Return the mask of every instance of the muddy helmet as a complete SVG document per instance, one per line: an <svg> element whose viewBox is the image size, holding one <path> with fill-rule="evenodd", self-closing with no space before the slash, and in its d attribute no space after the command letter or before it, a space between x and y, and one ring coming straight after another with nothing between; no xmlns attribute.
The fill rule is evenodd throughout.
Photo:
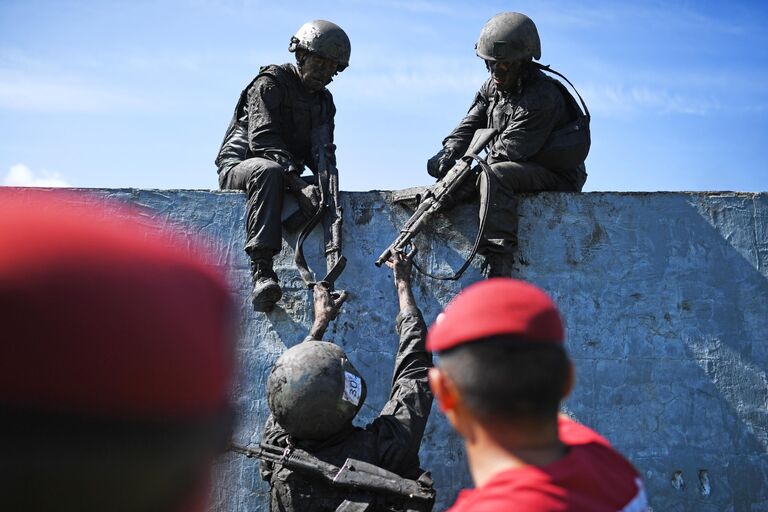
<svg viewBox="0 0 768 512"><path fill-rule="evenodd" d="M496 14L483 27L475 47L477 56L487 61L509 62L519 60L532 58L538 60L541 55L540 39L534 22L524 14L513 12Z"/></svg>
<svg viewBox="0 0 768 512"><path fill-rule="evenodd" d="M323 20L313 20L302 25L290 41L289 50L291 52L301 49L318 54L322 57L338 62L338 72L343 71L349 64L351 49L351 43L346 33L337 25L331 22Z"/></svg>
<svg viewBox="0 0 768 512"><path fill-rule="evenodd" d="M349 423L363 405L366 395L366 385L361 375L349 361L342 349L333 343L312 340L303 342L287 350L276 362L268 378L267 387L268 405L276 421L294 438L311 440L326 439Z"/></svg>

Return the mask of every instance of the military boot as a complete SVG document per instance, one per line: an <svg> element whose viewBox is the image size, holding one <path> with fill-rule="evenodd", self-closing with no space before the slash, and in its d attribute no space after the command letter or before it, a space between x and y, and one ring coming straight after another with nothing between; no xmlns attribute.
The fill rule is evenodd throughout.
<svg viewBox="0 0 768 512"><path fill-rule="evenodd" d="M251 269L254 286L251 296L252 304L255 311L262 312L270 311L280 299L282 295L282 291L278 283L277 276L273 269L272 257L268 256L253 256L251 262Z"/></svg>
<svg viewBox="0 0 768 512"><path fill-rule="evenodd" d="M485 257L481 269L486 278L501 277L511 277L513 261L513 254L509 252L490 252L483 257Z"/></svg>

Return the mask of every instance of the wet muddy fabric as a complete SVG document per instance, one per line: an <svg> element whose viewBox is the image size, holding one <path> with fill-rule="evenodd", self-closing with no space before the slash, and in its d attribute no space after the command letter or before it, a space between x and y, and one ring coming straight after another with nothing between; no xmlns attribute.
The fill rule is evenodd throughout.
<svg viewBox="0 0 768 512"><path fill-rule="evenodd" d="M246 250L264 249L277 253L281 249L282 231L280 220L285 184L280 172L294 171L301 174L305 166L315 173L317 164L313 155L310 133L315 126L326 126L330 133L329 140L333 140L335 108L331 93L326 89L316 93L309 92L302 84L297 68L291 64L263 66L258 76L242 91L216 160L220 188L246 191L248 199L248 214Z"/></svg>
<svg viewBox="0 0 768 512"><path fill-rule="evenodd" d="M499 131L491 143L488 158L489 163L508 161L522 162L535 161L536 155L544 149L553 132L572 121L575 116L575 100L563 90L558 81L547 76L539 69L529 69L525 74L517 90L505 92L499 90L491 77L483 84L474 99L467 114L452 132L443 141L443 146L453 150L454 154L464 154L476 129L490 127L495 128ZM550 169L565 174L571 173L576 166L561 169L551 165Z"/></svg>
<svg viewBox="0 0 768 512"><path fill-rule="evenodd" d="M432 404L432 394L428 385L427 374L432 365L431 354L425 350L426 326L419 310L414 308L402 311L397 318L397 329L400 335L400 343L396 357L394 374L390 397L378 417L364 428L350 425L329 439L309 442L290 439L287 433L270 416L263 431L262 442L282 447L292 444L331 464L341 467L348 457L373 464L406 478L418 479L422 472L419 466L418 451ZM269 463L262 463L261 477L270 483L271 511L334 511L350 495L347 490L332 487L321 481L312 479L303 474ZM385 511L404 509L396 499L370 494L363 494L354 498L369 500L374 504L370 510Z"/></svg>
<svg viewBox="0 0 768 512"><path fill-rule="evenodd" d="M443 141L443 146L455 155L464 154L476 129L494 127L499 131L490 145L487 160L493 172L491 177L494 182L494 197L489 207L485 236L479 250L481 254L511 251L516 244L517 221L515 193L545 191L580 191L587 177L583 162L578 165L560 168L544 166L535 162L537 155L544 150L553 132L574 120L575 101L556 80L535 69L529 69L523 78L518 89L510 92L501 92L490 77L477 93L467 114L453 131Z"/></svg>

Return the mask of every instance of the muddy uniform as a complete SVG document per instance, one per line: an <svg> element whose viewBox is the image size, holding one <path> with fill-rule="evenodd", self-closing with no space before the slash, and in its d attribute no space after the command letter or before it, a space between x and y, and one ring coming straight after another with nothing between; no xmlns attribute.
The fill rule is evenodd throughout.
<svg viewBox="0 0 768 512"><path fill-rule="evenodd" d="M419 309L409 307L397 316L397 329L400 335L400 343L396 359L391 395L379 416L364 428L349 425L329 439L309 442L290 439L286 431L269 416L261 441L284 448L289 443L307 451L325 462L341 467L348 457L374 464L406 478L417 479L423 472L419 467L418 451L431 407L433 397L428 385L427 374L432 365L431 355L425 350L426 326ZM271 511L333 511L348 498L365 499L374 504L369 511L402 510L402 506L392 499L371 494L354 496L347 490L332 487L322 482L310 479L305 475L268 463L262 463L262 477L271 483Z"/></svg>
<svg viewBox="0 0 768 512"><path fill-rule="evenodd" d="M309 135L314 126L326 125L333 138L335 108L331 94L326 88L317 93L310 93L302 84L297 68L291 64L263 66L259 74L242 93L216 160L218 168L220 188L247 191L248 202L246 251L250 254L254 251L268 250L275 254L280 251L282 243L281 214L285 190L284 175L287 171L302 172L305 165L315 172L316 164Z"/></svg>
<svg viewBox="0 0 768 512"><path fill-rule="evenodd" d="M536 160L545 148L553 132L575 118L577 106L575 100L560 83L537 69L531 69L522 78L519 88L506 94L499 90L491 77L486 81L477 94L466 116L443 142L444 148L457 156L463 155L467 148L476 129L489 127L496 128L499 133L492 142L488 158L496 186L487 221L485 239L480 252L501 252L516 244L517 233L516 192L553 191L580 191L587 177L583 162L558 164L554 162L541 163Z"/></svg>

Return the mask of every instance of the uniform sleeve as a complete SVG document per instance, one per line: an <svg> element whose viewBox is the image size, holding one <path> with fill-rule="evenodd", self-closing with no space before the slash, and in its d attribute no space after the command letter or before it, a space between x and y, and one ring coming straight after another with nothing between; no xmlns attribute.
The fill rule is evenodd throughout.
<svg viewBox="0 0 768 512"><path fill-rule="evenodd" d="M443 141L443 147L452 149L454 153L457 157L463 155L468 148L474 134L476 130L487 127L488 122L487 115L487 111L489 103L488 98L489 91L488 86L489 82L486 82L476 94L474 99L467 113L457 126Z"/></svg>
<svg viewBox="0 0 768 512"><path fill-rule="evenodd" d="M379 459L384 467L402 474L409 468L418 464L418 452L432 405L433 397L428 384L428 371L432 366L432 358L430 353L426 351L425 342L427 328L420 311L415 308L403 310L397 317L397 329L400 336L400 342L397 354L391 394L380 415L369 428L378 428L379 440Z"/></svg>
<svg viewBox="0 0 768 512"><path fill-rule="evenodd" d="M535 92L515 106L508 123L491 148L489 161L525 161L531 158L543 148L553 130L562 117L565 105L561 94L554 85L547 83L540 86L541 90Z"/></svg>
<svg viewBox="0 0 768 512"><path fill-rule="evenodd" d="M270 77L262 77L255 81L248 92L248 140L250 152L254 155L271 159L282 165L287 170L296 166L294 159L281 135L281 116L279 110L284 97L281 89Z"/></svg>
<svg viewBox="0 0 768 512"><path fill-rule="evenodd" d="M266 422L262 433L261 442L267 444L274 446L283 447L287 446L288 433L274 420L274 418L271 413ZM263 480L269 481L274 470L274 467L272 463L261 459L260 466L260 475Z"/></svg>

